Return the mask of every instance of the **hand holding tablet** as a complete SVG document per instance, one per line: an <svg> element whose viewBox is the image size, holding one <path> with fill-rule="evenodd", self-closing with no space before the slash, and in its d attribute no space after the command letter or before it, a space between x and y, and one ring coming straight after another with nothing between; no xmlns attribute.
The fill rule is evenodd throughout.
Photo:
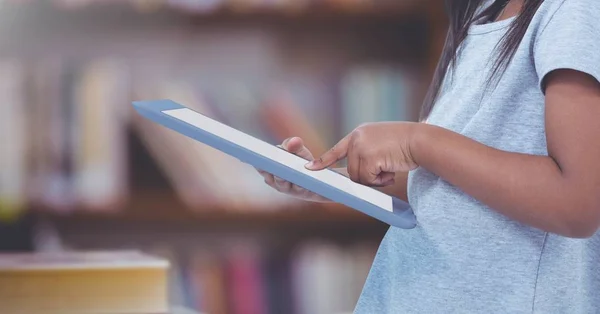
<svg viewBox="0 0 600 314"><path fill-rule="evenodd" d="M322 196L286 180L277 177L272 174L257 168L257 171L263 176L265 183L275 190L288 196L307 201L316 202L331 202ZM276 146L288 152L298 156L304 159L308 162L314 160L314 156L306 146L301 138L297 137L293 137L285 140L281 145Z"/></svg>
<svg viewBox="0 0 600 314"><path fill-rule="evenodd" d="M265 142L169 100L133 102L133 105L140 115L173 130L219 150L255 167L322 196L327 199L343 204L393 226L406 229L414 228L416 224L416 218L409 204L403 201L366 186L358 184L334 171L328 169L316 171L308 170L305 166L307 161L276 146Z"/></svg>

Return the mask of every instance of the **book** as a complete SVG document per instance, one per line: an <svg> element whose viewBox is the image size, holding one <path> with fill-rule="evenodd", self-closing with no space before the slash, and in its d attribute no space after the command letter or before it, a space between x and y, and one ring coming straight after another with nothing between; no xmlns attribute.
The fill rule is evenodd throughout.
<svg viewBox="0 0 600 314"><path fill-rule="evenodd" d="M72 199L71 181L65 168L66 161L71 153L68 144L70 140L70 132L66 127L65 120L69 118L64 109L64 104L69 102L68 98L69 93L67 85L72 83L69 77L70 66L63 60L51 58L45 58L34 64L31 84L35 95L32 106L32 125L35 125L36 136L31 138L33 148L32 153L34 160L30 175L29 195L31 204L62 212L70 210L73 204Z"/></svg>
<svg viewBox="0 0 600 314"><path fill-rule="evenodd" d="M316 241L306 243L297 249L292 258L294 267L292 269L294 281L294 285L293 289L296 300L296 313L301 314L321 314L342 313L345 304L343 303L345 290L343 276L346 275L343 271L344 260L343 252L340 247L328 242Z"/></svg>
<svg viewBox="0 0 600 314"><path fill-rule="evenodd" d="M292 284L290 271L291 267L289 260L289 256L283 252L276 252L279 250L270 250L270 252L264 257L265 261L263 264L263 273L265 277L265 287L269 308L268 314L293 313L294 301L292 291Z"/></svg>
<svg viewBox="0 0 600 314"><path fill-rule="evenodd" d="M72 251L62 252L0 254L0 312L15 314L43 313L48 314L83 314L92 313L115 314L160 314L169 312L167 293L167 274L170 264L162 259L135 251Z"/></svg>
<svg viewBox="0 0 600 314"><path fill-rule="evenodd" d="M199 310L207 313L216 314L225 314L229 313L228 308L226 283L224 261L217 253L202 249L195 251L191 257L190 266L188 275L191 279L191 285L189 288L194 295L194 307Z"/></svg>
<svg viewBox="0 0 600 314"><path fill-rule="evenodd" d="M286 139L294 136L302 138L306 147L313 153L314 158L326 152L328 145L316 131L315 127L310 123L309 119L306 115L294 101L289 93L281 91L270 97L261 108L262 119L269 129L276 137L280 144Z"/></svg>
<svg viewBox="0 0 600 314"><path fill-rule="evenodd" d="M410 103L413 95L409 92L415 89L410 79L410 71L398 67L387 65L362 65L350 69L341 80L340 85L343 133L347 134L364 123L369 123L387 121L411 121Z"/></svg>
<svg viewBox="0 0 600 314"><path fill-rule="evenodd" d="M136 115L131 115L132 124L139 137L174 188L177 195L185 205L193 209L200 204L216 204L220 198L220 185L211 181L210 172L206 172L209 166L199 154L198 147L192 140L178 136L175 132L167 130ZM136 83L134 91L138 95L143 95L147 97L153 95L159 95L160 89L164 90L160 83L139 79Z"/></svg>
<svg viewBox="0 0 600 314"><path fill-rule="evenodd" d="M235 162L235 158L215 149L188 138L182 138L176 134L172 135L186 144L183 148L184 153L194 154L189 163L184 163L184 166L191 166L191 163L199 163L204 165L202 172L198 174L197 179L202 181L206 187L211 187L211 194L219 204L225 204L229 205L233 208L240 208L247 204L247 195L244 191L246 186L243 179L241 165ZM189 104L190 108L207 116L213 117L214 113L197 92L196 94L190 85L183 82L165 83L161 84L159 97L170 95L170 97ZM160 131L172 133L171 130L163 129ZM192 207L198 207L202 203L197 203ZM230 174L236 174L235 178Z"/></svg>
<svg viewBox="0 0 600 314"><path fill-rule="evenodd" d="M146 251L153 255L161 258L168 262L169 266L167 277L167 287L168 303L172 306L185 306L189 305L187 301L186 285L184 283L184 276L182 264L183 261L175 249L167 244L158 244Z"/></svg>
<svg viewBox="0 0 600 314"><path fill-rule="evenodd" d="M17 218L24 209L27 199L27 190L26 186L27 176L27 145L28 131L26 110L24 100L24 83L25 75L23 64L16 60L5 59L0 61L0 94L2 101L0 109L0 220L11 221Z"/></svg>
<svg viewBox="0 0 600 314"><path fill-rule="evenodd" d="M76 131L74 135L75 139L74 150L74 185L78 199L78 203L91 210L111 210L121 205L126 197L128 188L126 173L126 167L127 145L125 136L128 110L124 105L129 98L129 77L126 65L116 60L107 59L89 62L82 70L80 77L74 88L74 120Z"/></svg>
<svg viewBox="0 0 600 314"><path fill-rule="evenodd" d="M239 243L231 246L230 252L227 254L228 258L227 269L229 275L228 278L229 295L231 296L231 314L264 314L268 311L264 278L262 271L262 262L259 250L256 245L249 243Z"/></svg>

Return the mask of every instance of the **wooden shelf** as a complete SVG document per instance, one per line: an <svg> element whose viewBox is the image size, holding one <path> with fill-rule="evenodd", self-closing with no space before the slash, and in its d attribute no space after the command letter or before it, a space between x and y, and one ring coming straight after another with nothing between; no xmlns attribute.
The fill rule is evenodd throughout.
<svg viewBox="0 0 600 314"><path fill-rule="evenodd" d="M106 223L148 224L161 223L203 225L237 226L242 225L250 226L297 225L312 225L316 224L335 225L352 225L377 226L382 224L370 217L354 210L338 204L320 204L300 202L281 208L241 208L237 209L230 206L218 205L206 205L201 208L188 208L175 197L164 193L157 193L147 192L131 198L129 202L110 211L106 210L103 211L83 208L79 208L69 213L65 213L41 206L32 206L32 211L38 216L55 222L62 223L74 222L99 224Z"/></svg>
<svg viewBox="0 0 600 314"><path fill-rule="evenodd" d="M41 8L70 13L77 13L90 11L115 10L127 11L150 15L158 13L171 12L191 16L203 17L220 16L255 16L274 15L291 17L296 16L323 15L340 15L364 17L369 16L375 17L390 16L395 16L413 13L430 7L430 2L437 2L443 4L442 0L391 0L386 2L354 4L335 3L324 1L317 2L311 1L298 1L296 5L285 4L280 6L267 4L261 5L251 4L245 5L239 4L224 4L202 10L185 9L159 1L148 1L136 3L128 0L100 1L92 1L67 6L63 6L42 0L23 2L6 3L6 8L13 9ZM139 5L146 2L147 5Z"/></svg>
<svg viewBox="0 0 600 314"><path fill-rule="evenodd" d="M249 21L265 23L274 22L282 23L291 22L324 22L335 23L345 21L358 22L362 23L367 22L393 21L398 22L404 18L423 17L431 10L432 6L443 6L443 0L398 0L380 4L348 6L324 3L310 4L304 7L290 9L266 6L253 8L239 8L227 6L204 12L183 10L163 5L159 6L154 9L140 9L133 5L131 1L97 1L98 3L86 4L72 8L63 8L46 1L30 1L26 3L6 3L0 15L6 20L21 20L16 22L23 24L22 20L36 20L53 21L64 23L109 23L128 24L132 23L155 24L161 24L185 21L193 23L234 22L245 22Z"/></svg>

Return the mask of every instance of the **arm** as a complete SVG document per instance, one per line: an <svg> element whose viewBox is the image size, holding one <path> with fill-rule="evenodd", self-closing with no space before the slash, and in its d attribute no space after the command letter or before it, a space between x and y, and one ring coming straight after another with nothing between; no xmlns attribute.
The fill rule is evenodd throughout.
<svg viewBox="0 0 600 314"><path fill-rule="evenodd" d="M470 195L510 218L546 231L576 238L593 236L600 224L600 83L586 74L569 70L558 70L549 75L546 82L546 129L549 156L536 156L506 152L489 147L446 129L425 125L415 135L410 147L411 154L416 163L448 181Z"/></svg>

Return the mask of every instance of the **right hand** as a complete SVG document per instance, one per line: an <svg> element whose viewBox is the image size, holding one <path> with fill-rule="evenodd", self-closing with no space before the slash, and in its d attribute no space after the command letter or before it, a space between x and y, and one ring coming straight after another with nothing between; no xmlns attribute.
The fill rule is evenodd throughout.
<svg viewBox="0 0 600 314"><path fill-rule="evenodd" d="M303 200L317 202L330 202L323 197L308 190L277 177L269 173L259 169L256 170L263 176L266 183L276 190L287 195ZM297 137L293 137L285 140L279 147L308 161L314 160L314 156L304 144L301 138Z"/></svg>

